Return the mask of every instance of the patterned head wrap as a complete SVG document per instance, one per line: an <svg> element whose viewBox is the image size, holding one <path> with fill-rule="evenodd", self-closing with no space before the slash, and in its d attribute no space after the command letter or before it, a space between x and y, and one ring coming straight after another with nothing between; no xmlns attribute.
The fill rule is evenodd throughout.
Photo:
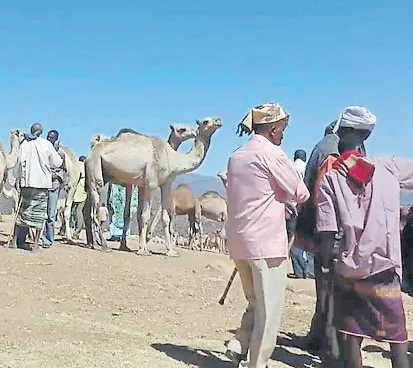
<svg viewBox="0 0 413 368"><path fill-rule="evenodd" d="M244 134L251 134L253 130L255 125L272 123L284 120L289 118L289 114L277 103L267 103L255 107L251 109L238 126L237 133L240 137Z"/></svg>

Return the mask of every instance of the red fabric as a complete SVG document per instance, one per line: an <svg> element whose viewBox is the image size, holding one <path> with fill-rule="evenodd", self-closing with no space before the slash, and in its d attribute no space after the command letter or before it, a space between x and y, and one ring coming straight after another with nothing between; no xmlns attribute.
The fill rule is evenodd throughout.
<svg viewBox="0 0 413 368"><path fill-rule="evenodd" d="M343 153L333 165L333 168L341 171L345 171L347 176L359 185L365 185L371 181L375 169L373 164L367 161L359 151L355 150L351 150Z"/></svg>

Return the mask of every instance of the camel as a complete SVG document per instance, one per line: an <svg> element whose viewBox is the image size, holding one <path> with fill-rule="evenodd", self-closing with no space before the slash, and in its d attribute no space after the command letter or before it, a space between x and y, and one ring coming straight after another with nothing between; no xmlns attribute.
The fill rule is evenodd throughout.
<svg viewBox="0 0 413 368"><path fill-rule="evenodd" d="M202 216L208 219L219 222L225 222L227 219L227 204L226 199L220 196L217 192L213 191L207 191L199 197L200 205L201 203Z"/></svg>
<svg viewBox="0 0 413 368"><path fill-rule="evenodd" d="M174 151L177 151L180 145L185 141L192 138L195 138L197 134L196 130L191 127L180 124L170 125L171 132L167 142ZM125 200L124 221L123 231L122 235L121 240L120 250L125 251L131 251L127 246L126 241L127 232L130 225L130 207L131 203L133 186L131 185L126 185L126 196ZM138 196L139 198L144 195L142 191L142 187L138 187ZM138 217L141 211L138 207ZM140 228L140 221L138 221L138 225ZM147 236L147 241L149 241L149 236ZM162 193L162 186L161 191Z"/></svg>
<svg viewBox="0 0 413 368"><path fill-rule="evenodd" d="M17 130L12 130L10 133L10 151L8 154L5 150L2 144L0 142L0 193L4 193L3 194L5 198L12 198L15 203L15 211L18 204L18 191L16 187L16 176L13 171L18 159L19 148L21 143L24 139L24 132ZM1 217L1 210L0 212L0 219Z"/></svg>
<svg viewBox="0 0 413 368"><path fill-rule="evenodd" d="M172 205L170 217L170 233L173 238L174 236L174 224L175 216L188 215L189 223L196 227L202 235L201 220L201 207L198 198L194 196L189 186L185 184L180 184L172 193ZM162 209L160 205L152 221L149 226L148 234L148 238L151 237L161 217ZM194 250L195 231L191 228L189 235L189 249ZM203 250L202 241L201 243L201 250Z"/></svg>
<svg viewBox="0 0 413 368"><path fill-rule="evenodd" d="M208 235L205 240L205 248L211 250L216 249L217 251L221 253L225 253L226 252L225 243L225 232L224 228L220 230L217 230L214 232Z"/></svg>
<svg viewBox="0 0 413 368"><path fill-rule="evenodd" d="M179 147L183 142L192 138L195 138L197 133L196 130L191 127L181 124L170 125L171 132L169 137L167 141L173 150L177 151ZM124 214L124 222L123 231L122 235L121 240L120 250L125 251L130 251L126 244L126 237L128 229L130 225L130 206L132 197L133 185L126 185L125 205ZM94 137L91 144L92 149L97 143L102 142L109 141L110 139L99 135ZM138 188L138 196L144 195L141 192L142 188ZM124 130L119 133L123 134L130 131ZM149 241L150 237L148 234L147 241ZM109 192L108 196L109 198L110 194Z"/></svg>
<svg viewBox="0 0 413 368"><path fill-rule="evenodd" d="M227 204L226 199L222 198L217 192L213 191L207 191L198 198L201 208L201 215L206 218L218 222L222 222L224 228L227 218ZM200 232L202 239L202 221L198 224L190 220L190 226L189 230L190 234L194 237L194 233ZM200 246L201 252L203 249L203 242L201 241Z"/></svg>
<svg viewBox="0 0 413 368"><path fill-rule="evenodd" d="M60 149L64 152L65 156L65 164L68 177L66 190L67 194L65 198L60 201L63 202L63 215L61 218L62 222L60 230L59 235L65 235L67 243L75 244L70 227L70 222L71 210L76 189L78 183L80 179L80 175L82 170L83 163L79 161L75 154L71 151L68 147L60 146L59 150Z"/></svg>
<svg viewBox="0 0 413 368"><path fill-rule="evenodd" d="M88 242L93 248L97 243L96 234L100 239L102 250L109 250L97 217L100 194L106 182L123 185L136 185L140 190L138 211L139 225L139 247L138 254L150 254L147 249L147 231L150 218L153 192L156 188L161 187L162 217L166 240L167 256L178 256L170 236L170 220L169 216L171 205L172 183L177 176L197 169L203 162L209 149L212 136L223 124L220 118L206 118L201 121L197 121L198 126L197 135L191 150L186 154L177 153L166 141L156 137L146 136L129 130L121 132L114 138L108 141L100 142L94 146L86 162L86 184L89 197L90 213L90 219L93 230L88 233Z"/></svg>

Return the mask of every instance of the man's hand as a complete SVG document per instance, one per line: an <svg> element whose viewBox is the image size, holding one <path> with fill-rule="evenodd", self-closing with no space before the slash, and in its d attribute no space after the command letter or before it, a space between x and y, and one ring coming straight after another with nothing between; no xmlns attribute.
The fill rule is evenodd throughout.
<svg viewBox="0 0 413 368"><path fill-rule="evenodd" d="M297 217L298 215L297 208L296 204L290 202L286 202L285 205L286 209L290 215L294 216L292 217Z"/></svg>

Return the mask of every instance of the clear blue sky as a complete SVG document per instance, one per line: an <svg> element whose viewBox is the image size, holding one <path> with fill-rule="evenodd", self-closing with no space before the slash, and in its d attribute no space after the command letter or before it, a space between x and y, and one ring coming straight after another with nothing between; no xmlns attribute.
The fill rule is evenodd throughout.
<svg viewBox="0 0 413 368"><path fill-rule="evenodd" d="M413 73L413 24L411 20L413 5L410 1L333 0L247 1L218 0L200 1L97 1L93 0L49 1L16 1L0 3L0 139L8 148L8 131L13 128L27 129L32 121L40 120L46 129L57 128L61 133L61 142L71 147L78 154L88 153L90 138L96 133L115 135L120 128L129 127L144 133L168 137L170 122L188 123L205 116L221 116L225 125L213 138L212 147L198 173L212 175L224 168L231 152L246 140L235 135L236 126L250 107L264 102L279 101L292 115L283 146L290 156L297 147L310 150L323 133L325 125L335 119L341 109L350 104L365 105L377 115L378 125L368 144L369 154L392 153L404 156L411 156L413 137L411 120Z"/></svg>

